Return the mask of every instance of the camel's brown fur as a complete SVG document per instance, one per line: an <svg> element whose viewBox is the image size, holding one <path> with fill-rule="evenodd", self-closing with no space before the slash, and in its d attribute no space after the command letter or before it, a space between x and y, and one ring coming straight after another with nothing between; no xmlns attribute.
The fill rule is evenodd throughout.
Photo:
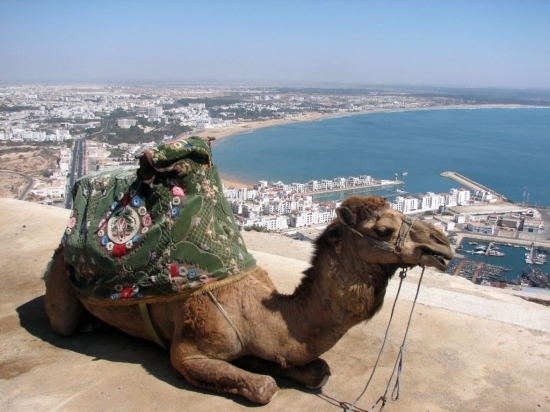
<svg viewBox="0 0 550 412"><path fill-rule="evenodd" d="M437 229L418 221L412 227L400 256L393 252L376 248L365 238L353 232L350 227L365 235L395 244L404 215L390 208L383 198L351 196L338 209L339 218L330 224L316 242L316 251L301 283L292 295L279 294L265 271L258 270L240 281L214 291L214 295L232 319L243 340L242 344L236 332L206 294L181 301L150 304L150 316L161 339L169 344L172 364L188 382L199 387L227 393L239 394L255 402L266 404L277 394L278 386L269 374L281 375L313 388L322 386L330 374L329 366L318 357L331 348L353 326L372 317L381 307L389 279L400 266L428 265L442 267L430 258L428 251L448 259L452 256L448 239ZM61 253L56 253L50 274L46 279L46 308L53 330L64 335L70 334L76 329L83 310L62 269L63 258ZM137 305L118 307L95 306L82 299L83 306L96 317L134 336L152 340L145 328ZM260 374L245 371L238 366L254 370Z"/></svg>

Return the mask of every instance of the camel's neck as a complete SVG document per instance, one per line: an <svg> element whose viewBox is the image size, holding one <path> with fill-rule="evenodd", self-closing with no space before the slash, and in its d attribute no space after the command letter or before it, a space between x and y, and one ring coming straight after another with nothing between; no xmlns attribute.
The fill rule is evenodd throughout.
<svg viewBox="0 0 550 412"><path fill-rule="evenodd" d="M314 257L311 268L305 272L306 277L292 295L277 297L277 309L286 319L291 328L290 333L307 346L309 355L316 357L332 347L350 328L362 321L370 319L381 307L389 278L397 269L397 265L382 265L368 263L358 258L350 259L348 252L344 259L337 247L325 249Z"/></svg>

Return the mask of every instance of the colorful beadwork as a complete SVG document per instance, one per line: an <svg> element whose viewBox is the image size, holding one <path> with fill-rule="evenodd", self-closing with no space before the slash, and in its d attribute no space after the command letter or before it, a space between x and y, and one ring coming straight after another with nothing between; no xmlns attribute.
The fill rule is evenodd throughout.
<svg viewBox="0 0 550 412"><path fill-rule="evenodd" d="M140 168L122 168L98 172L79 179L73 189L73 211L62 239L64 246L69 278L77 290L85 296L118 300L136 299L172 294L192 290L213 282L236 275L254 267L255 263L251 255L247 252L230 208L222 193L217 167L211 165L211 152L207 144L200 138L191 138L149 149L140 155Z"/></svg>

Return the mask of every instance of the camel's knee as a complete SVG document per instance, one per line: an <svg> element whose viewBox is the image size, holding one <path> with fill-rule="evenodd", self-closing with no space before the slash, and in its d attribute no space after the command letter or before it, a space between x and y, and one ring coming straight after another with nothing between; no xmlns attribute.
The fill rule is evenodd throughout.
<svg viewBox="0 0 550 412"><path fill-rule="evenodd" d="M194 385L201 388L225 393L238 394L245 397L251 401L262 404L268 404L277 394L279 389L274 379L270 376L253 374L236 367L224 361L206 358L191 357L181 360L176 365L172 359L174 366L190 384Z"/></svg>
<svg viewBox="0 0 550 412"><path fill-rule="evenodd" d="M302 381L305 386L310 389L319 389L324 386L327 382L331 374L330 368L326 361L320 358L313 361L308 364L298 367L298 372L301 376L303 380Z"/></svg>
<svg viewBox="0 0 550 412"><path fill-rule="evenodd" d="M84 309L67 277L64 265L63 257L61 251L56 251L48 270L44 277L46 285L45 304L45 309L50 321L51 328L58 334L66 336L72 334L78 329L84 310Z"/></svg>

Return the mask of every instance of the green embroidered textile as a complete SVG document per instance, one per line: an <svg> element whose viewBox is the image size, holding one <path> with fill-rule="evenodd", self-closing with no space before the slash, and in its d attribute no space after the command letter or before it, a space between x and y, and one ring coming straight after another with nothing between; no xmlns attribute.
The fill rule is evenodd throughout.
<svg viewBox="0 0 550 412"><path fill-rule="evenodd" d="M192 137L147 150L139 155L140 168L120 168L98 172L79 179L73 189L73 209L62 241L69 278L78 292L86 296L102 299L136 299L188 292L212 283L252 269L255 265L253 257L248 253L229 205L223 194L219 175L211 160L210 146L200 138Z"/></svg>

